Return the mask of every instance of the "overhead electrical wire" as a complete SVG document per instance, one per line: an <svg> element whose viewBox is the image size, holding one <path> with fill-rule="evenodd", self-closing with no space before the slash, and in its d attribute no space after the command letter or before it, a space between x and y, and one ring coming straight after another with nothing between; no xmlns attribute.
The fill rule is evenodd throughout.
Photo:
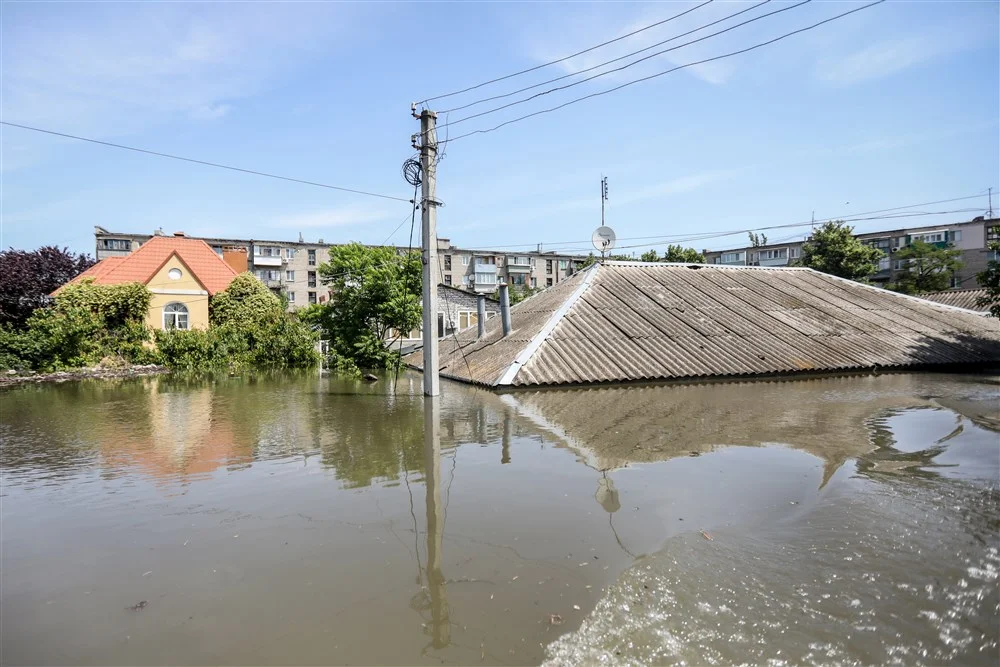
<svg viewBox="0 0 1000 667"><path fill-rule="evenodd" d="M472 91L494 83L535 71L573 58L622 40L679 18L711 3L714 0L707 1L673 16L643 27L621 36L582 50L570 55L507 75L499 77L456 91L427 98L416 103L422 105L434 100L450 97Z"/></svg>
<svg viewBox="0 0 1000 667"><path fill-rule="evenodd" d="M442 113L458 111L490 101L504 98L589 72L625 59L632 57L753 10L772 1L764 0L759 3L714 21L638 50L584 69L557 77L510 92L482 99L457 107L449 109ZM671 48L657 52L616 69L587 78L566 86L556 88L498 108L452 122L452 124L499 110L524 102L539 96L574 86L611 73L617 72L654 57L724 33L760 19L806 4L812 0L804 0L801 2L751 19L731 27Z"/></svg>
<svg viewBox="0 0 1000 667"><path fill-rule="evenodd" d="M883 3L887 0L876 0L876 1L834 16L805 27L781 35L766 41L738 50L717 56L687 63L676 67L630 81L606 90L593 93L577 98L547 109L543 109L523 116L506 121L490 128L472 131L449 139L453 142L473 135L489 133L511 124L533 117L553 112L582 101L614 92L635 84L643 82L686 68L720 60L749 52L777 42L787 38L816 28L820 26ZM452 121L452 125L459 121Z"/></svg>
<svg viewBox="0 0 1000 667"><path fill-rule="evenodd" d="M191 158L84 137L1 120L0 124L37 132L135 152L228 170L323 188L355 194L403 202L410 202L406 198L371 192L285 176Z"/></svg>

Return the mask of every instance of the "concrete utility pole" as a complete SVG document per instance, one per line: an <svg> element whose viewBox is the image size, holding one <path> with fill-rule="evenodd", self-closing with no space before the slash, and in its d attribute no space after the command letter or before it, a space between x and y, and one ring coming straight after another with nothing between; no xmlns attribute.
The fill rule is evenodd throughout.
<svg viewBox="0 0 1000 667"><path fill-rule="evenodd" d="M420 114L421 131L420 150L422 198L422 260L423 266L422 279L423 297L422 301L423 341L423 390L425 396L436 396L440 394L438 337L437 332L437 286L438 267L436 221L436 168L437 156L436 113L424 109Z"/></svg>

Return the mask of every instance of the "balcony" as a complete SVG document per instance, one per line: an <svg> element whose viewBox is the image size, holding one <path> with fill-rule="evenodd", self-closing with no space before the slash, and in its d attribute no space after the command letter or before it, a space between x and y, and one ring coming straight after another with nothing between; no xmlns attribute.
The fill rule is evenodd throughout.
<svg viewBox="0 0 1000 667"><path fill-rule="evenodd" d="M254 266L263 267L280 267L284 260L279 256L274 256L254 255L253 262Z"/></svg>
<svg viewBox="0 0 1000 667"><path fill-rule="evenodd" d="M497 268L495 264L491 263L483 263L481 264L477 262L474 266L474 272L482 274L497 274Z"/></svg>
<svg viewBox="0 0 1000 667"><path fill-rule="evenodd" d="M508 273L531 273L531 266L527 264L508 264L507 269Z"/></svg>

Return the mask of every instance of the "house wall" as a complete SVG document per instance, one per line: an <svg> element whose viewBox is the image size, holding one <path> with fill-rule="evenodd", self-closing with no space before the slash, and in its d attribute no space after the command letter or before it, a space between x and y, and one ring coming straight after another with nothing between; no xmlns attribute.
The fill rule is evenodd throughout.
<svg viewBox="0 0 1000 667"><path fill-rule="evenodd" d="M148 325L158 330L163 328L163 310L166 305L173 302L183 303L188 309L188 320L189 328L207 329L209 325L208 300L208 293L203 286L178 257L174 254L146 285L153 294L147 318ZM173 280L169 275L171 269L181 270L181 277Z"/></svg>

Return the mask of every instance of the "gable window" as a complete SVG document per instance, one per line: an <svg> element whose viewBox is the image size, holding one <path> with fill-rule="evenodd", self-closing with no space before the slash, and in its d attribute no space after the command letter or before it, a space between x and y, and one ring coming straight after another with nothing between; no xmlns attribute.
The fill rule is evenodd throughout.
<svg viewBox="0 0 1000 667"><path fill-rule="evenodd" d="M184 304L177 302L172 302L165 306L163 312L163 329L167 330L173 329L188 330L188 309Z"/></svg>
<svg viewBox="0 0 1000 667"><path fill-rule="evenodd" d="M171 268L168 272L168 277L172 280L179 280L182 276L182 271L177 268Z"/></svg>

